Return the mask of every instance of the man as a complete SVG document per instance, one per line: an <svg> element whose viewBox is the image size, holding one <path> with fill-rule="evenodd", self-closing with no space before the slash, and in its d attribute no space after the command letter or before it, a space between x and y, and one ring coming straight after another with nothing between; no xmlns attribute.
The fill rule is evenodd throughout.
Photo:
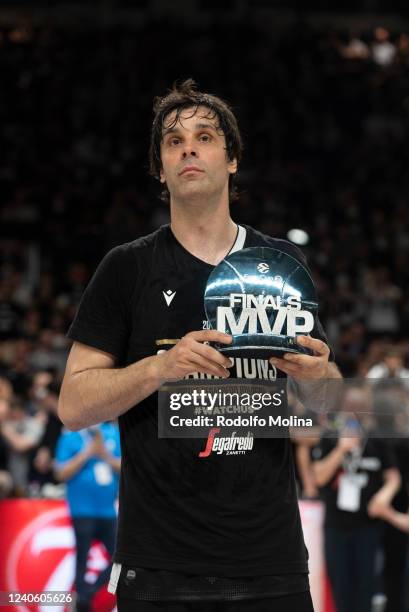
<svg viewBox="0 0 409 612"><path fill-rule="evenodd" d="M57 415L58 407L58 400L60 392L60 385L57 381L52 381L43 388L37 390L36 399L40 407L45 410L47 417L45 428L34 458L33 463L35 480L43 486L47 486L47 483L55 484L55 480L53 470L53 459L57 443L61 433L62 424Z"/></svg>
<svg viewBox="0 0 409 612"><path fill-rule="evenodd" d="M407 578L408 536L401 529L401 520L405 515L409 505L409 441L405 434L407 418L407 398L409 378L409 371L403 367L403 354L391 347L387 350L384 360L373 366L366 376L371 379L370 387L373 400L373 411L377 427L390 446L390 450L395 456L398 470L400 474L402 485L389 506L379 507L375 516L386 521L382 531L383 557L383 590L387 600L384 612L393 612L405 610L405 601L407 597ZM395 517L399 519L395 525Z"/></svg>
<svg viewBox="0 0 409 612"><path fill-rule="evenodd" d="M377 363L370 368L367 374L367 378L374 379L386 379L384 378L402 380L404 383L409 377L409 370L404 367L404 355L396 346L390 346L386 351L383 360Z"/></svg>
<svg viewBox="0 0 409 612"><path fill-rule="evenodd" d="M75 341L67 363L60 401L60 416L68 428L79 429L102 420L119 417L123 461L121 474L118 535L111 589L117 589L118 610L214 611L214 601L223 611L312 610L308 579L307 554L303 540L296 494L289 439L255 439L252 451L238 456L211 453L204 458L202 440L157 439L157 389L165 382L191 376L237 377L254 377L251 360L230 360L206 342L231 343L231 336L207 328L202 296L211 270L228 254L243 248L262 245L278 248L303 261L302 253L290 243L269 238L249 227L239 227L230 217L229 200L234 198L234 180L243 147L235 117L226 103L212 95L199 93L189 79L155 102L150 155L151 169L165 188L164 196L170 200L171 223L148 236L115 248L104 258L85 293L68 335ZM314 356L290 354L265 364L268 377L288 374L293 377L322 379L339 375L334 364L328 362L330 352L318 319L313 334L320 338L300 337L300 344L314 351Z"/></svg>
<svg viewBox="0 0 409 612"><path fill-rule="evenodd" d="M334 439L333 432L323 432L319 445L313 451L315 478L326 508L324 526L324 546L326 565L337 612L371 612L376 585L375 563L377 550L380 546L382 532L381 523L374 518L389 504L399 489L401 480L396 465L396 459L387 441L375 436L376 431L369 429L363 431L362 424L350 416L350 408L353 404L358 413L364 414L368 407L365 391L352 388L346 390L341 405L346 414L341 412L337 423L338 437Z"/></svg>
<svg viewBox="0 0 409 612"><path fill-rule="evenodd" d="M75 535L76 547L76 560L75 583L77 597L76 612L88 612L91 608L91 599L100 587L107 582L111 569L110 565L100 573L96 581L92 584L87 583L85 579L88 555L93 540L97 539L103 543L109 555L113 554L114 549L117 518L116 505L118 490L118 474L120 470L120 444L117 425L109 422L75 432L63 430L57 444L54 466L57 479L67 482L67 501Z"/></svg>

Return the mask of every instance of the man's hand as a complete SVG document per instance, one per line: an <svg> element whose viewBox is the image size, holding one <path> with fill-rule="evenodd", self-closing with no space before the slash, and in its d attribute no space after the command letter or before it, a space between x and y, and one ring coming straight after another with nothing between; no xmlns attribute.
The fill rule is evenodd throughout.
<svg viewBox="0 0 409 612"><path fill-rule="evenodd" d="M217 342L225 344L230 344L233 338L229 335L215 330L204 330L191 332L187 334L171 349L161 354L157 355L157 374L160 384L167 381L174 381L183 379L186 375L198 372L217 376L226 379L229 375L227 368L231 366L230 359L226 357L214 348L203 343L206 342Z"/></svg>
<svg viewBox="0 0 409 612"><path fill-rule="evenodd" d="M359 436L349 437L345 437L345 433L344 432L338 441L337 446L344 454L351 451L356 448L359 448L361 444L361 440Z"/></svg>
<svg viewBox="0 0 409 612"><path fill-rule="evenodd" d="M103 438L100 429L96 430L93 442L94 445L93 448L94 455L106 461L111 456L106 447L105 446Z"/></svg>
<svg viewBox="0 0 409 612"><path fill-rule="evenodd" d="M92 438L82 452L83 455L86 460L97 457L101 457L105 450L103 440L100 431L96 430Z"/></svg>
<svg viewBox="0 0 409 612"><path fill-rule="evenodd" d="M106 447L101 432L98 428L94 433L92 440L88 444L84 450L84 453L88 459L97 457L103 460L108 461L112 456Z"/></svg>
<svg viewBox="0 0 409 612"><path fill-rule="evenodd" d="M307 336L297 336L297 341L300 345L313 351L314 355L308 355L292 353L286 353L283 358L272 357L269 361L273 365L295 379L322 379L328 377L328 372L330 349L323 341Z"/></svg>

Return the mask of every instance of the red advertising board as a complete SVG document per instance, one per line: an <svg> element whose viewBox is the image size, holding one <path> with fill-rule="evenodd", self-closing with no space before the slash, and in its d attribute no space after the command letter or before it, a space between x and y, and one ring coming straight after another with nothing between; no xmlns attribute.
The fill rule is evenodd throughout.
<svg viewBox="0 0 409 612"><path fill-rule="evenodd" d="M0 563L0 591L17 591L21 593L28 593L50 591L73 591L75 564L75 544L74 535L65 501L22 499L11 499L0 501L0 550L2 551ZM100 543L94 542L89 554L86 579L91 582L95 580L98 574L110 562L105 549ZM103 588L94 598L94 609L100 612L109 612L115 608L115 598ZM22 611L43 612L63 611L63 606L27 605L9 608Z"/></svg>
<svg viewBox="0 0 409 612"><path fill-rule="evenodd" d="M0 501L0 551L0 591L27 593L50 591L62 591L73 592L75 564L75 539L65 501L22 499L11 499ZM331 612L332 606L327 595L322 550L322 531L323 509L319 502L300 502L300 509L306 544L309 550L310 580L315 612ZM93 542L88 559L86 580L94 582L98 574L110 563L105 549L99 542ZM111 612L115 607L115 597L109 594L104 586L96 595L93 601L93 612ZM22 606L12 606L8 609L35 612L63 612L64 606L46 606L26 604Z"/></svg>

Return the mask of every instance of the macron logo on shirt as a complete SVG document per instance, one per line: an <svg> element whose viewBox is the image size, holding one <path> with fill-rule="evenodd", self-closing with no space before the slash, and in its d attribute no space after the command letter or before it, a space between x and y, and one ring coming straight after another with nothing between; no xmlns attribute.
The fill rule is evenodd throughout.
<svg viewBox="0 0 409 612"><path fill-rule="evenodd" d="M173 299L176 294L176 291L171 292L173 291L169 289L166 291L164 291L162 292L166 302L166 303L168 307L171 303Z"/></svg>

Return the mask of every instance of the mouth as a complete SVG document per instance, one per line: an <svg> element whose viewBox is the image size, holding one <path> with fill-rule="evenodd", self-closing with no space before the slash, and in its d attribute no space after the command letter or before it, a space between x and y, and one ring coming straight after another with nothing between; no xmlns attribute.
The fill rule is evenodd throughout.
<svg viewBox="0 0 409 612"><path fill-rule="evenodd" d="M180 176L187 173L196 172L200 172L200 173L204 172L203 170L196 166L195 166L189 165L191 166L185 166L179 174Z"/></svg>

